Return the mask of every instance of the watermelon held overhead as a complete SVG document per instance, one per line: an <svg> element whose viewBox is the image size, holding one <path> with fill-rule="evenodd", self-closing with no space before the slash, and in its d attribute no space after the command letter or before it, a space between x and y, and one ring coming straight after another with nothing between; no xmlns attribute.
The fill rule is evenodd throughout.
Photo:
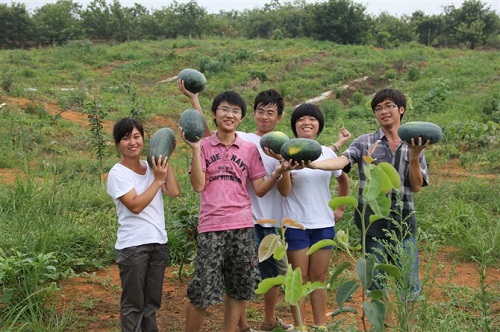
<svg viewBox="0 0 500 332"><path fill-rule="evenodd" d="M283 132L279 131L273 131L263 135L260 139L260 145L263 149L266 147L274 153L279 154L284 143L285 143L290 140L289 136Z"/></svg>
<svg viewBox="0 0 500 332"><path fill-rule="evenodd" d="M306 161L313 161L317 159L321 156L322 152L322 148L320 144L316 141L312 139L302 138L294 138L283 144L281 149L281 153L282 157L286 160L290 160L297 162Z"/></svg>
<svg viewBox="0 0 500 332"><path fill-rule="evenodd" d="M183 80L185 88L190 91L194 93L198 93L203 91L206 87L207 81L204 75L200 72L194 69L190 68L185 68L178 73L177 78Z"/></svg>
<svg viewBox="0 0 500 332"><path fill-rule="evenodd" d="M402 125L398 128L398 134L401 139L411 145L411 138L415 139L414 140L415 144L418 144L418 138L422 136L422 144L429 140L431 144L437 143L441 140L442 136L442 132L441 128L437 125L433 123L429 122L417 121L409 122Z"/></svg>
<svg viewBox="0 0 500 332"><path fill-rule="evenodd" d="M170 128L166 127L160 129L155 132L151 139L149 143L147 155L147 161L150 167L153 168L152 157L155 156L155 162L158 162L159 155L163 155L162 159L171 155L175 146L175 132Z"/></svg>
<svg viewBox="0 0 500 332"><path fill-rule="evenodd" d="M202 114L198 111L194 109L187 109L182 112L180 119L180 125L184 133L184 137L191 142L196 142L203 138L205 131L205 119Z"/></svg>

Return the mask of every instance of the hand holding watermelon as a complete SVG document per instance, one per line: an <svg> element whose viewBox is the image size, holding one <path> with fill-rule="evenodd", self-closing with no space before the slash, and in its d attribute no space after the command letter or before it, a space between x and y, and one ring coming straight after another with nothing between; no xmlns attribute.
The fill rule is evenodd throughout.
<svg viewBox="0 0 500 332"><path fill-rule="evenodd" d="M204 75L200 72L194 69L188 68L182 70L178 73L177 78L179 80L183 80L185 89L193 93L198 93L203 91L206 87L207 81Z"/></svg>

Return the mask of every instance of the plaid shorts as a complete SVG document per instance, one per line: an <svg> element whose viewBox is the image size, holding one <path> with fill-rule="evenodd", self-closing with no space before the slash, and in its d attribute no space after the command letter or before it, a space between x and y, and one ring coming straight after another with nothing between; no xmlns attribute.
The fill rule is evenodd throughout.
<svg viewBox="0 0 500 332"><path fill-rule="evenodd" d="M205 308L223 301L225 291L228 296L235 299L244 301L251 300L256 298L255 290L260 282L260 275L258 269L258 261L254 239L254 232L253 228L248 228L224 231L202 233L198 234L195 275L188 286L187 295L193 306L200 308Z"/></svg>

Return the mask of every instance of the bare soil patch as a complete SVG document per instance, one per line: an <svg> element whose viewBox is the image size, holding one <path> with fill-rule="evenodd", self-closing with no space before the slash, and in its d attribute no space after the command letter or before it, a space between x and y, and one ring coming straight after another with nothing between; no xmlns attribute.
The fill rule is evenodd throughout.
<svg viewBox="0 0 500 332"><path fill-rule="evenodd" d="M119 331L119 316L120 284L118 268L114 264L106 268L87 275L83 275L65 280L60 283L60 301L67 306L72 305L75 312L80 317L86 317L89 323L85 331ZM476 263L459 261L453 259L453 254L457 249L450 247L443 247L432 261L434 265L429 268L433 271L439 271L435 277L435 284L433 285L431 303L446 303L450 300L446 290L448 286L453 285L470 288L479 289L480 285L479 267ZM183 331L185 316L185 309L188 302L186 295L186 289L189 279L184 277L182 283L177 276L178 269L176 265L167 269L163 292L163 305L158 314L158 321L161 331ZM346 319L343 324L355 324L361 329L361 318L362 304L361 289L358 289L349 305L357 310L358 315L351 313L327 319L330 323L342 319ZM223 317L223 305L209 307L204 325L204 331L219 331L222 325ZM263 302L261 298L247 304L247 313L249 322L253 328L259 327L263 313ZM497 292L500 286L500 268L488 268L486 283ZM280 303L277 308L277 315L288 322L293 322L289 308L281 295ZM337 308L334 292L329 292L329 311L333 312ZM337 252L332 263L339 264L348 260L345 254ZM428 266L427 257L421 255L422 266L421 270L422 276ZM306 323L312 323L311 307L307 308ZM500 310L498 304L494 309L493 315L497 315Z"/></svg>

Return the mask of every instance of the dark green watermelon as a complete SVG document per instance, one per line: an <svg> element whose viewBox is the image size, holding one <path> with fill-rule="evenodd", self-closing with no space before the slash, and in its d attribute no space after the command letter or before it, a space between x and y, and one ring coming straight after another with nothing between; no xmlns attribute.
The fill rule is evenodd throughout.
<svg viewBox="0 0 500 332"><path fill-rule="evenodd" d="M288 141L289 141L289 136L283 132L279 131L273 131L263 135L260 139L260 145L263 149L266 147L273 152L277 154L281 152L282 145Z"/></svg>
<svg viewBox="0 0 500 332"><path fill-rule="evenodd" d="M152 160L153 155L157 163L160 155L162 155L162 161L165 156L169 157L173 150L175 146L175 134L173 130L167 127L162 128L155 132L149 143L147 155L147 161L150 167L153 167Z"/></svg>
<svg viewBox="0 0 500 332"><path fill-rule="evenodd" d="M180 125L184 133L186 139L191 142L196 142L203 138L205 131L205 120L202 114L198 111L194 109L187 109L182 112L180 119Z"/></svg>
<svg viewBox="0 0 500 332"><path fill-rule="evenodd" d="M316 141L312 139L302 138L294 138L283 144L281 149L281 153L282 157L286 160L290 160L298 162L305 161L313 161L317 159L321 156L322 152L322 148L320 144Z"/></svg>
<svg viewBox="0 0 500 332"><path fill-rule="evenodd" d="M442 137L442 132L441 128L437 125L430 122L414 121L412 122L408 122L402 125L398 129L398 134L401 139L411 145L411 138L415 139L414 140L415 144L418 144L418 138L422 136L422 145L429 139L431 145L440 141Z"/></svg>
<svg viewBox="0 0 500 332"><path fill-rule="evenodd" d="M184 81L184 85L186 89L194 93L198 93L202 91L206 88L207 81L204 75L200 72L194 69L187 68L180 71L177 76L177 79L180 79Z"/></svg>

